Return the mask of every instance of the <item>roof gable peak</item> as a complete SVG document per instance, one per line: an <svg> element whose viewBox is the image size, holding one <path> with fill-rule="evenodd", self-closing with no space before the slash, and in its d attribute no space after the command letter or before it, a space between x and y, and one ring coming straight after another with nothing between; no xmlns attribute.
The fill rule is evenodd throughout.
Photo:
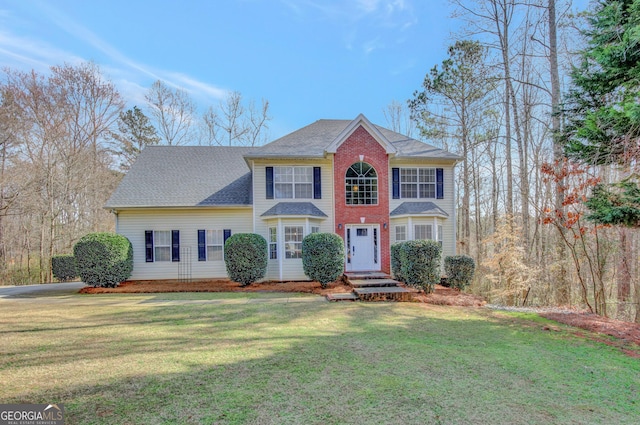
<svg viewBox="0 0 640 425"><path fill-rule="evenodd" d="M378 128L374 125L361 113L352 121L347 126L333 141L326 149L326 153L336 153L338 148L361 126L384 148L387 154L396 154L397 150L389 140L382 134Z"/></svg>

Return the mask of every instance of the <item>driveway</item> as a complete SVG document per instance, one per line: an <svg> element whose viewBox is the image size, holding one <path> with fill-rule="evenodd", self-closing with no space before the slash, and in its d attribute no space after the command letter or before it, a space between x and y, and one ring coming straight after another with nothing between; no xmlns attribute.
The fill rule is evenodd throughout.
<svg viewBox="0 0 640 425"><path fill-rule="evenodd" d="M68 282L62 283L18 286L0 286L0 302L21 302L30 304L39 303L69 305L90 305L103 306L126 305L159 305L214 304L292 303L309 302L327 302L326 297L313 295L303 297L290 295L283 293L282 297L248 298L200 300L171 300L163 299L161 293L155 294L149 293L121 294L117 297L103 297L99 295L90 295L78 297L74 296L85 284L81 282Z"/></svg>
<svg viewBox="0 0 640 425"><path fill-rule="evenodd" d="M0 298L30 298L42 296L59 296L70 295L78 292L82 288L86 286L83 282L66 282L62 283L42 284L33 285L11 286L0 286Z"/></svg>

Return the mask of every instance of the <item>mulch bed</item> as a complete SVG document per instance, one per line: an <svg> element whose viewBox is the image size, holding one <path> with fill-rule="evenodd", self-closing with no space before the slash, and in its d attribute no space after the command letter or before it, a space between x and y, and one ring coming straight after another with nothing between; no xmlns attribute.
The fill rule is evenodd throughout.
<svg viewBox="0 0 640 425"><path fill-rule="evenodd" d="M570 313L540 313L540 316L568 325L578 328L584 329L594 333L606 335L614 337L618 341L613 341L605 339L596 339L607 344L621 348L623 352L633 357L640 358L640 351L630 350L624 348L625 343L635 345L635 348L640 348L640 323L635 323L622 321L600 316L590 313ZM579 334L581 337L586 335Z"/></svg>
<svg viewBox="0 0 640 425"><path fill-rule="evenodd" d="M171 280L161 281L127 281L115 288L104 288L84 287L79 293L90 294L113 293L151 293L174 292L298 292L325 295L332 293L346 293L351 292L352 288L341 281L333 282L323 289L318 282L269 282L255 283L242 288L238 283L225 280L202 280L187 282ZM538 313L543 317L565 324L592 332L611 336L616 338L619 342L614 344L609 340L598 339L610 345L632 344L640 348L640 324L621 321L586 313L570 312L568 313ZM413 294L412 301L430 304L469 307L479 307L487 304L481 297L436 285L434 292L430 294L426 294L419 292ZM640 352L622 349L626 353L635 357L640 356Z"/></svg>

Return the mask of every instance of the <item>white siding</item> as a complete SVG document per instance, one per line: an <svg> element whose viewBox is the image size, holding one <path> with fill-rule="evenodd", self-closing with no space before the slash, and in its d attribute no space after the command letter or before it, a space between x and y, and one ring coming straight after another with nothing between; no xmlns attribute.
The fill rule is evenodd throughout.
<svg viewBox="0 0 640 425"><path fill-rule="evenodd" d="M311 160L284 160L278 159L253 161L253 201L254 205L253 220L255 227L255 233L259 234L268 239L268 227L278 225L278 260L270 260L267 273L266 280L309 280L304 274L301 259L284 259L284 241L283 236L284 226L305 226L305 236L311 232L311 225L320 227L319 232L334 232L334 210L333 167L332 157L323 159ZM321 185L322 199L266 199L266 170L267 166L304 166L321 167ZM269 217L261 217L261 215L279 202L311 202L328 216L324 218L286 217L279 218Z"/></svg>
<svg viewBox="0 0 640 425"><path fill-rule="evenodd" d="M391 192L393 187L392 182L392 168L417 167L424 167L443 168L444 199L426 198L392 199L392 191L389 196L390 202L390 213L404 202L431 202L444 210L450 216L447 218L437 218L437 224L443 225L443 256L456 255L455 214L455 207L454 168L450 163L418 161L419 160L405 160L391 159L389 167L389 187ZM402 224L407 224L407 239L413 239L413 226L416 224L434 224L434 217L429 217L416 216L412 217L399 217L390 219L392 230L395 223Z"/></svg>
<svg viewBox="0 0 640 425"><path fill-rule="evenodd" d="M252 208L202 209L147 209L125 210L119 211L117 220L118 224L117 231L129 239L133 245L134 259L134 266L131 280L178 279L179 262L146 262L145 255L145 230L180 230L180 248L190 247L190 260L181 256L181 262L190 261L191 267L191 277L195 279L208 278L227 278L226 269L224 261L198 261L197 230L202 229L206 230L223 229L231 229L232 234L252 232Z"/></svg>

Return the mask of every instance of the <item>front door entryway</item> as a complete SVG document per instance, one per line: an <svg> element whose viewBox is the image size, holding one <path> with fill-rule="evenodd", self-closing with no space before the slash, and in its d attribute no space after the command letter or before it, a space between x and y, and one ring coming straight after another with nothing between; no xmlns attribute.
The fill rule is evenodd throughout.
<svg viewBox="0 0 640 425"><path fill-rule="evenodd" d="M346 271L380 271L379 248L379 227L376 225L350 225L346 227L347 236L347 258Z"/></svg>

